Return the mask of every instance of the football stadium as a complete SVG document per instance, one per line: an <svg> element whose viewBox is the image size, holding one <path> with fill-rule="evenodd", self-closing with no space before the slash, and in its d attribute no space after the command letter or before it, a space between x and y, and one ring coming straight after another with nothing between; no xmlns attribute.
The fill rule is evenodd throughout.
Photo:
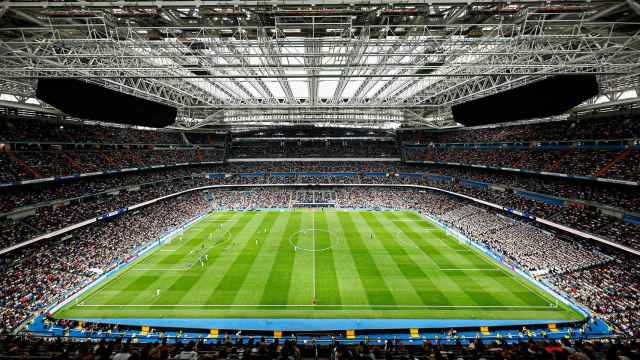
<svg viewBox="0 0 640 360"><path fill-rule="evenodd" d="M116 360L241 360L640 359L640 3L636 0L250 0L142 0L138 1L4 0L0 10L0 360L47 359Z"/></svg>

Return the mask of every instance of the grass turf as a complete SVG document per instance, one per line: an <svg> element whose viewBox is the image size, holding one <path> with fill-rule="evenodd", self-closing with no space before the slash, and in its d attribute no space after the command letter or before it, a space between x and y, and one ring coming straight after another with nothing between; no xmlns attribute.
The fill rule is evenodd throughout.
<svg viewBox="0 0 640 360"><path fill-rule="evenodd" d="M113 277L54 314L61 318L376 318L580 320L580 315L482 254L459 242L414 212L318 211L302 209L294 211L224 212L213 213ZM204 267L197 259L205 254L209 257Z"/></svg>

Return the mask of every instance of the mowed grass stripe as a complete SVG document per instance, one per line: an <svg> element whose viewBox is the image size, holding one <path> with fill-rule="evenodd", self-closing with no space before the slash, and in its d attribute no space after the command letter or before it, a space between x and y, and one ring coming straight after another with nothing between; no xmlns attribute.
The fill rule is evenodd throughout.
<svg viewBox="0 0 640 360"><path fill-rule="evenodd" d="M237 293L233 303L236 304L261 304L260 300L265 292L269 277L273 270L279 249L283 241L288 242L285 238L287 237L287 226L292 213L286 212L278 212L276 219L266 234L260 230L258 239L250 239L248 245L259 247L258 253L248 274Z"/></svg>
<svg viewBox="0 0 640 360"><path fill-rule="evenodd" d="M289 291L287 299L287 304L304 304L308 305L312 303L313 291L313 282L312 253L299 248L293 252L293 257L292 272L290 280ZM313 226L313 220L306 209L295 210L301 214L300 231L290 235L291 241L299 247L302 246L309 249L312 245L312 242L307 235L310 235L309 231Z"/></svg>
<svg viewBox="0 0 640 360"><path fill-rule="evenodd" d="M176 251L157 254L145 258L144 264L151 268L161 264L166 264L170 265L181 262L186 257L194 255L188 253L200 243L208 239L212 232L217 232L217 222L215 227L211 221L223 217L227 219L228 215L220 213L214 213L207 216L181 233L171 238L171 242L164 245L161 249L172 249ZM236 213L230 216L235 221L242 216Z"/></svg>
<svg viewBox="0 0 640 360"><path fill-rule="evenodd" d="M491 294L490 289L484 289L478 286L475 281L475 277L479 275L475 272L455 271L444 271L445 276L453 282L473 301L479 305L509 305L502 302ZM440 267L449 269L462 267L450 260L449 256L462 256L453 250L447 253L435 246L430 246L428 242L421 238L421 235L408 225L401 222L395 222L395 226L401 229L402 232L410 239L426 254L434 258ZM391 218L395 218L398 214L392 213L385 214ZM463 253L463 256L478 256L474 253Z"/></svg>
<svg viewBox="0 0 640 360"><path fill-rule="evenodd" d="M344 233L336 211L329 211L325 214L332 234L338 238L333 245L332 251L338 284L338 290L343 304L368 304L368 298L356 266L355 261L349 247L349 240Z"/></svg>
<svg viewBox="0 0 640 360"><path fill-rule="evenodd" d="M387 217L394 219L394 225L399 225L397 221L401 215L407 218L415 219L415 221L410 223L419 229L415 229L416 233L422 234L429 237L434 240L433 243L442 245L444 247L454 250L468 250L467 246L457 241L434 223L413 211L405 211L401 213L386 213Z"/></svg>
<svg viewBox="0 0 640 360"><path fill-rule="evenodd" d="M470 250L466 253L459 253L451 254L460 257L464 257L471 267L482 268L494 268L499 271L492 273L484 273L469 275L486 288L492 289L492 292L497 294L502 301L508 301L514 305L524 305L541 306L550 304L546 297L542 297L536 292L526 287L516 279L517 275L507 271L493 261L481 254L471 249L470 245L460 243L452 237L440 232L434 232L442 242L448 246L452 251L461 250ZM430 226L435 226L423 219L424 221L414 223L417 225L426 228L430 228ZM398 213L386 213L387 217L397 218ZM409 212L413 218L420 218L420 216L414 212Z"/></svg>
<svg viewBox="0 0 640 360"><path fill-rule="evenodd" d="M218 223L210 223L203 231L213 233L220 236L221 242L212 248L207 252L208 258L207 267L203 268L197 261L198 255L194 255L194 264L190 271L180 273L179 276L167 277L163 286L164 290L167 294L162 293L160 297L149 300L154 304L180 304L185 299L190 299L189 301L203 302L201 294L206 279L210 278L206 275L211 264L215 264L222 254L225 254L228 247L232 241L234 234L240 234L253 218L245 213L237 213L232 222L227 225L220 228ZM196 241L190 251L197 253L200 246ZM197 236L208 239L208 234L198 234Z"/></svg>
<svg viewBox="0 0 640 360"><path fill-rule="evenodd" d="M357 229L365 229L369 232L365 234L363 240L372 255L374 261L383 274L383 278L395 299L395 303L399 305L423 305L422 300L398 266L392 255L385 248L381 241L382 239L380 235L376 233L377 229L371 228L364 217L371 214L367 212L360 211L352 213Z"/></svg>
<svg viewBox="0 0 640 360"><path fill-rule="evenodd" d="M145 301L148 303L155 297L155 289L160 289L167 290L164 279L167 277L174 277L178 274L184 274L184 272L146 271L131 271L137 268L163 267L161 268L178 268L185 265L185 259L194 256L189 254L189 250L201 242L201 238L207 235L209 231L205 228L194 233L188 237L183 237L183 241L178 245L182 250L178 255L172 256L167 253L159 251L169 245L169 243L159 247L150 254L127 270L120 276L111 281L102 291L94 293L96 297L92 297L88 303L123 304L139 303L138 301ZM162 259L171 258L176 263L165 263ZM203 221L212 215L200 220ZM170 246L176 246L173 242Z"/></svg>
<svg viewBox="0 0 640 360"><path fill-rule="evenodd" d="M460 252L454 250L460 250L445 244L452 241L449 236L440 232L434 232L424 233L416 229L407 223L401 222L393 222L393 225L397 228L409 239L425 253L429 255L440 268L448 269L455 268L497 268L496 264L483 264L483 266L475 266L475 262L467 259L478 256L474 253ZM391 212L387 212L383 215L392 220L398 218L398 214ZM462 249L469 249L466 246Z"/></svg>
<svg viewBox="0 0 640 360"><path fill-rule="evenodd" d="M225 221L226 230L238 233L231 239L237 244L221 246L219 255L214 256L210 253L208 266L202 269L198 263L188 271L162 271L155 284L140 293L133 284L130 291L123 292L130 282L120 282L114 291L108 282L85 295L95 300L121 292L114 306L94 307L69 305L54 315L59 317L86 318L339 318L481 319L576 319L577 314L561 304L556 308L544 302L550 295L522 284L523 280L505 268L500 271L441 271L437 262L431 258L438 254L424 253L426 243L447 257L454 266L447 268L498 268L492 259L480 256L442 231L422 231L431 228L429 221L412 212L360 212L375 217L386 231L404 240L391 242L391 246L399 246L426 275L433 285L416 285L410 282L390 257L389 252L382 243L383 235L370 240L371 227L356 211L345 214L352 220L352 231L357 237L345 233L340 217L346 215L330 211L316 214L315 222L308 209L281 213L268 233L264 234L261 225L267 212L229 212L212 214L208 219L230 218L246 222L246 226L233 228L232 222ZM325 218L326 228L330 230L334 239L340 239L331 250L336 280L334 292L339 295L340 304L329 307L311 306L311 253L299 249L296 253L288 244L288 236L303 228L321 227L321 215ZM162 245L160 249L171 249L171 252L151 252L119 275L133 282L148 284L157 271L128 271L134 269L150 268L151 264L175 255L183 255L200 248L203 239L209 241L209 233L214 233L221 222L205 221L196 224L185 232L184 240ZM245 252L245 246L256 247L256 237L264 243L231 302L220 307L198 306L206 304L212 292L228 274L234 271L234 264ZM423 286L432 287L443 293L454 308L439 308L395 307L396 301L403 305L420 306L422 298L416 293ZM276 283L289 285L288 294L280 297L278 303L290 305L276 308L259 305ZM493 297L509 302L496 308L481 307L471 296L481 296L478 290L490 291ZM374 286L386 288L388 299L383 302L377 296L378 306L369 304L371 289L365 289L363 277ZM368 256L371 266L377 273L363 276L359 258L363 249ZM289 261L288 279L280 279L275 272L280 258ZM179 266L197 259L196 255L176 264L167 261L166 267ZM129 296L137 296L132 306L120 306ZM304 247L312 244L308 236L299 240ZM417 235L413 238L401 230L406 226ZM318 246L330 240L318 234ZM518 309L500 307L518 304L526 306ZM162 291L161 296L156 299L155 290L158 286ZM108 305L101 301L90 301L97 306ZM318 266L318 280L322 281L322 269ZM360 247L355 255L352 250L359 241ZM253 307L233 307L228 304L249 305ZM273 294L279 294L278 285L273 287ZM453 278L466 285L463 289ZM195 235L200 240L189 243ZM175 281L184 276L188 281ZM297 221L298 225L291 229L291 224ZM462 247L465 251L453 251Z"/></svg>
<svg viewBox="0 0 640 360"><path fill-rule="evenodd" d="M324 211L312 211L311 216L315 216L315 228L322 230L317 232L318 242L317 248L329 247L328 250L315 252L316 258L315 264L316 266L317 296L317 304L341 304L341 302L333 252L333 244L339 243L339 239L333 239L334 235L329 231L328 220Z"/></svg>
<svg viewBox="0 0 640 360"><path fill-rule="evenodd" d="M199 256L203 245L205 246L209 238L209 234L216 230L213 225L208 223L204 228L183 238L183 243L179 254L173 257L173 262L162 264L167 268L178 268L185 267L191 264L191 269L186 271L165 271L149 270L145 272L141 271L132 271L131 274L140 274L145 275L151 273L159 275L154 282L149 282L143 287L137 290L133 296L129 296L130 303L135 304L174 304L184 297L187 291L193 287L196 282L200 279L202 270L197 262ZM215 259L216 255L222 251L224 244L223 243L213 248L213 252L209 255L210 259ZM152 265L148 263L137 267L146 268L161 268L162 265ZM242 215L238 214L236 218L238 223L242 223ZM161 295L156 297L156 289L160 289ZM226 229L233 229L229 227Z"/></svg>
<svg viewBox="0 0 640 360"><path fill-rule="evenodd" d="M424 285L430 288L435 288L450 304L469 305L474 305L475 303L469 296L465 294L461 287L446 276L446 271L441 271L438 263L431 257L434 255L439 255L435 252L425 251L401 229L405 227L414 229L421 226L414 222L402 222L392 221L397 218L388 212L378 213L377 220L381 225L393 238L389 239L393 243L404 250L413 261L424 273L425 277L430 283ZM417 233L421 237L421 241L427 244L431 244L433 239L436 235L434 231L425 233ZM401 213L397 216L405 215Z"/></svg>
<svg viewBox="0 0 640 360"><path fill-rule="evenodd" d="M422 301L423 305L452 305L446 297L434 284L427 273L425 273L422 269L396 240L394 240L394 235L386 229L392 224L383 224L379 221L378 216L385 216L382 214L371 213L363 215L369 226L375 233L400 270L411 285ZM422 257L428 257L427 253Z"/></svg>
<svg viewBox="0 0 640 360"><path fill-rule="evenodd" d="M207 304L232 304L236 294L247 276L259 251L265 243L263 241L256 246L251 240L255 238L263 229L270 229L278 216L278 212L267 212L251 235L248 234L244 239L244 245L237 255L232 265L210 295Z"/></svg>
<svg viewBox="0 0 640 360"><path fill-rule="evenodd" d="M210 234L218 232L217 226L206 221L209 219L215 219L218 217L216 213L205 218L194 225L198 225L202 222L207 224L195 232L190 229L183 233L182 240L179 240L180 236L178 234L177 238L172 239L172 244L163 246L163 249L168 247L175 248L176 252L161 252L152 256L147 257L145 262L138 264L138 267L157 268L178 268L174 265L184 265L190 261L197 260L198 255L194 254L195 250L209 239ZM236 213L235 220L239 220L242 216ZM226 233L227 226L221 230Z"/></svg>
<svg viewBox="0 0 640 360"><path fill-rule="evenodd" d="M219 282L222 277L224 270L229 268L234 253L238 248L244 233L253 226L256 221L256 214L248 212L238 212L239 219L229 225L223 226L224 231L220 234L224 240L220 245L213 248L208 251L209 259L203 269L198 263L192 270L196 277L193 279L189 279L189 274L185 274L185 279L190 280L183 284L178 280L172 284L172 288L182 288L182 292L177 296L172 299L174 304L179 304L187 302L191 302L199 304L207 304L211 288ZM208 225L216 229L219 225L215 223Z"/></svg>
<svg viewBox="0 0 640 360"><path fill-rule="evenodd" d="M300 220L302 216L300 212L290 212L288 218L284 234L279 244L273 266L267 280L260 304L287 304L291 278L295 256L293 248L288 237L300 230Z"/></svg>
<svg viewBox="0 0 640 360"><path fill-rule="evenodd" d="M368 303L374 305L385 305L396 304L395 300L374 260L366 247L360 234L357 230L350 213L348 212L339 212L337 215L344 234L346 238L345 242L348 246L356 266L357 271L368 299Z"/></svg>
<svg viewBox="0 0 640 360"><path fill-rule="evenodd" d="M446 247L431 245L437 241L435 232L423 233L418 233L408 222L394 222L388 229L397 229L399 232L398 236L402 237L402 241L408 243L404 246L412 248L415 252L424 256L423 265L433 268L427 274L431 279L435 287L441 290L451 304L471 306L477 304L470 294L465 292L464 283L458 283L455 278L448 276L450 272L436 270L442 267L449 269L459 268L452 262L450 262L447 256L449 253ZM396 214L388 212L384 214L390 221L399 217L400 214ZM440 259L437 261L433 258Z"/></svg>

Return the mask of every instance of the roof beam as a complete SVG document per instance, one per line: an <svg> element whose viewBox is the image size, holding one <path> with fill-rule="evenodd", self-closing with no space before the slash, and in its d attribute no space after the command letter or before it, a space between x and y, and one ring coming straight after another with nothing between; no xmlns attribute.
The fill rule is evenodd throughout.
<svg viewBox="0 0 640 360"><path fill-rule="evenodd" d="M83 8L118 8L122 7L133 8L181 8L219 6L297 6L308 3L301 0L188 0L181 1L177 0L170 1L166 0L127 1L122 0L118 1L66 1L62 2L54 1L11 1L10 7L15 8L68 8L72 7ZM389 5L389 0L323 0L321 5L341 5L345 6L360 5L372 6L374 5L385 6ZM497 0L430 0L429 4L446 6L457 5L495 5ZM544 0L510 0L508 4L534 5L538 4L542 5L548 2ZM394 3L394 5L409 5L424 4L424 0L402 0ZM555 0L553 4L573 4L582 2L575 0ZM613 0L590 0L594 3L617 3Z"/></svg>

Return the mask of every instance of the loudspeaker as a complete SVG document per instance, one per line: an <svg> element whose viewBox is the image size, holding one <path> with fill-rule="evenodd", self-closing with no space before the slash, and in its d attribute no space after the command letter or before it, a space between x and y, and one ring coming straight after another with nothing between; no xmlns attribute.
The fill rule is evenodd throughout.
<svg viewBox="0 0 640 360"><path fill-rule="evenodd" d="M36 88L36 97L45 102L71 116L83 119L123 124L143 126L158 128L173 124L177 114L177 109L173 107L119 92L98 85L75 79L39 79Z"/></svg>
<svg viewBox="0 0 640 360"><path fill-rule="evenodd" d="M598 94L598 84L595 75L587 74L577 75L559 75L492 95L472 100L452 107L453 116L456 121L466 126L473 126L507 122L534 118L545 117L561 114L580 104L586 100Z"/></svg>

